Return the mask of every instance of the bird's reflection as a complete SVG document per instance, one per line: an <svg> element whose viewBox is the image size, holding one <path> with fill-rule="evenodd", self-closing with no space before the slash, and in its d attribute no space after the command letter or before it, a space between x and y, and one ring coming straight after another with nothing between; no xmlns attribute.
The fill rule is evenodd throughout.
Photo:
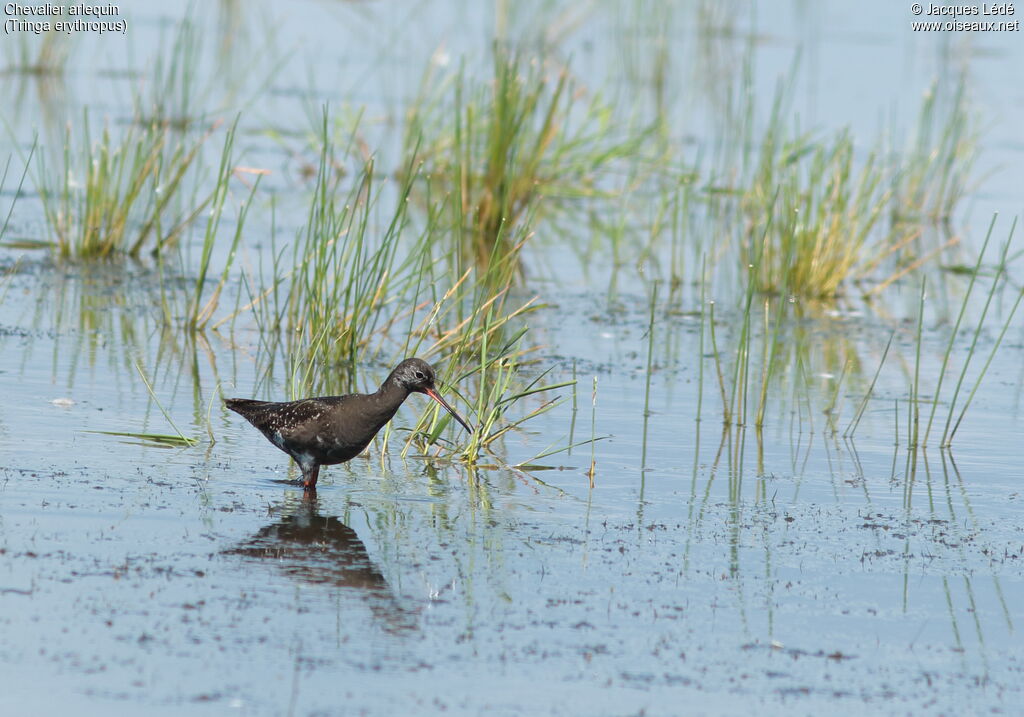
<svg viewBox="0 0 1024 717"><path fill-rule="evenodd" d="M224 554L274 560L275 568L304 583L330 585L353 590L363 596L373 614L389 632L406 632L417 628L416 612L403 608L392 592L386 580L370 557L364 544L353 529L341 522L337 517L320 515L317 497L308 493L295 505L285 505L286 514L278 521L262 528L252 537L233 548L225 550Z"/></svg>

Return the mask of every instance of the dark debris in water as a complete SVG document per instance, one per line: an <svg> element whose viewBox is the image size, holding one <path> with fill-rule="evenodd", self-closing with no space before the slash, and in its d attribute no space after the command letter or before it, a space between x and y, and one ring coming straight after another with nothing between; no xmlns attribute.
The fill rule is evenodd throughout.
<svg viewBox="0 0 1024 717"><path fill-rule="evenodd" d="M778 642L768 643L748 643L741 646L742 650L769 650L779 652L795 660L802 658L814 658L825 659L837 662L847 660L855 659L856 656L843 653L840 649L829 652L820 649L812 652L807 650L786 647Z"/></svg>

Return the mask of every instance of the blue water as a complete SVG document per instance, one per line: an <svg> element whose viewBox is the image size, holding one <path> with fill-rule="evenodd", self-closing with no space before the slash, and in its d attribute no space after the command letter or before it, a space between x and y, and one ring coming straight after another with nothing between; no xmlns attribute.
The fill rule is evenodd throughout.
<svg viewBox="0 0 1024 717"><path fill-rule="evenodd" d="M1015 713L1020 703L1024 534L1019 523L1022 323L1013 323L948 453L931 437L926 451L908 451L908 387L913 375L918 285L909 282L884 294L882 311L849 305L808 315L786 347L804 351L803 376L788 367L772 384L764 431L754 428L760 362L754 356L748 424L723 433L718 382L706 342L701 359L698 288L657 305L654 342L649 341L649 277L602 244L588 256L539 228L527 286L552 307L533 315L531 336L552 382L578 378L578 390L560 389L564 402L507 436L480 470L399 454L400 430L349 464L324 469L316 501L305 500L286 457L218 401L219 394L285 396L279 370L267 385L257 372L258 336L246 319L192 339L162 324L149 269L54 267L32 252L6 250L0 315L0 700L4 714L589 714L884 714ZM801 55L792 111L822 132L847 124L867 143L892 125L909 133L925 88L965 71L980 129L979 183L955 219L969 260L995 210L1005 233L1016 202L1021 101L1012 89L1023 51L1014 33L915 35L908 8L891 2L701 6L430 3L396 9L383 4L302 2L205 5L192 11L204 38L196 100L211 118L241 111L246 164L270 167L281 239L303 223L307 197L299 173L322 101L343 115L365 106L364 131L385 160L398 146L400 121L428 66L482 65L493 35L542 38L571 60L581 88L605 91L641 114L656 106L651 80L658 43L667 47L665 105L680 143L712 135L722 86L748 51L765 112L777 78ZM188 7L183 3L131 3L126 37L76 36L67 69L53 95L23 75L4 76L11 147L30 145L34 128L49 142L84 108L115 125L130 114L130 92ZM964 279L947 276L927 304L921 394L932 396ZM173 432L135 369L144 369L159 403L199 447L165 448L96 431ZM17 205L13 235L40 237L44 225L31 196ZM893 332L895 341L853 439L843 439ZM246 236L245 261L253 265L270 244L265 213ZM985 326L975 375L1012 301L1006 294ZM729 346L739 324L720 284L719 340ZM393 427L411 427L425 404L413 396ZM946 384L936 413L935 436L945 424L952 383ZM547 448L594 438L598 442L537 459ZM387 370L367 365L360 376L369 389ZM241 283L234 276L222 306L233 306ZM648 349L654 343L653 371L646 401ZM550 395L518 403L523 415ZM957 370L966 354L966 339L953 352Z"/></svg>

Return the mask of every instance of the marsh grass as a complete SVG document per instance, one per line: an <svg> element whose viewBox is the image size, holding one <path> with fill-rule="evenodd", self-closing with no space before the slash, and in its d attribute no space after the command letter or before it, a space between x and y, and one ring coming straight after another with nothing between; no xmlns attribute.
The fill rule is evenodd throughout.
<svg viewBox="0 0 1024 717"><path fill-rule="evenodd" d="M953 93L941 96L935 86L925 95L912 138L900 152L886 149L880 141L865 151L846 128L829 135L803 131L789 119L788 100L795 74L780 82L763 132L753 131L757 117L746 69L735 104L737 121L729 123L710 158L713 169L699 169L707 181L695 197L713 234L732 238L705 250L701 273L701 368L705 349L712 361L725 424L744 426L751 418L758 429L764 425L770 400L769 386L779 375L808 378L809 356L793 323L801 313L800 306L840 300L855 288L870 297L910 275L923 275L935 268L937 258L960 239L945 230L946 240L929 247L923 240L925 222L947 223L969 187L975 142L962 81ZM844 380L861 378L855 349L829 372L841 367L840 378L823 402L829 431L836 432ZM711 279L722 272L715 263L732 254L738 258L740 290L716 302L708 300ZM907 438L913 443L927 441L927 429L920 426L920 378L911 390ZM854 432L874 388L874 379L845 431ZM694 199L683 195L660 200L664 206L693 206ZM729 318L726 326L717 314L723 305ZM673 280L683 274L672 259ZM673 236L684 223L674 221ZM954 416L947 421L946 432L954 426ZM727 142L727 135L748 140Z"/></svg>
<svg viewBox="0 0 1024 717"><path fill-rule="evenodd" d="M388 196L385 186L379 186L372 157L351 180L333 171L339 159L329 135L329 116L323 113L321 154L307 217L292 246L291 268L285 266L283 252L274 251L273 275L265 287L258 276L250 284L260 287L251 298L250 304L262 334L274 337L288 364L289 392L292 396L306 395L313 390L352 391L356 389L356 369L362 356L374 354L393 319L402 311L396 302L416 276L407 270L422 256L422 241L414 241L408 252L400 257L401 235L408 224L407 208L408 184L400 186L390 209L381 206ZM313 368L331 364L334 378L322 383L325 376ZM374 220L383 211L385 229L377 234Z"/></svg>
<svg viewBox="0 0 1024 717"><path fill-rule="evenodd" d="M958 329L969 302L995 222L994 217L963 298L960 315L951 330L949 340L943 353L935 389L930 397L923 397L922 388L924 330L927 278L922 276L915 327L913 372L910 377L905 402L908 406L905 417L906 454L904 473L904 503L909 508L918 467L921 460L928 471L926 448L939 404L946 404L946 420L939 442L940 449L949 449L985 376L1003 341L1024 298L1024 288L1014 286L1007 276L1009 250L1016 225L1015 220L1002 250L963 359L951 395L947 398L943 392L944 378L952 369L954 346L961 337ZM1009 287L1013 290L1013 303L1004 309L1005 316L981 368L968 380L969 369L978 352L980 336L987 327L986 317L995 297ZM895 468L900 442L899 398L894 403L894 431L893 480L896 480ZM870 388L847 432L852 435L870 397ZM922 405L931 403L931 410L922 409Z"/></svg>
<svg viewBox="0 0 1024 717"><path fill-rule="evenodd" d="M1008 269L1014 257L1010 252L1017 222L1015 217L993 269L985 270L984 260L998 217L993 216L973 268L967 272L968 279L955 320L950 327L936 375L935 385L929 397L923 397L923 357L924 327L928 277L922 276L915 324L913 365L906 392L907 475L912 475L916 465L916 452L929 445L940 405L946 405L946 416L939 442L940 448L949 448L1010 327L1024 297L1024 291L1009 278ZM971 366L980 355L983 334L993 329L988 318L996 298L1009 289L1012 293L1012 304L1003 308L1003 317L981 367L971 375ZM975 290L987 274L991 276L978 313L967 320L973 324L966 350L958 351L957 346L965 340L961 328L975 304ZM844 435L853 436L868 403L892 342L891 336L871 384ZM947 380L954 376L955 380L951 388ZM956 357L962 354L958 369Z"/></svg>
<svg viewBox="0 0 1024 717"><path fill-rule="evenodd" d="M37 180L47 225L54 238L50 245L60 258L82 260L108 259L118 256L138 258L147 247L154 254L159 254L174 244L184 228L198 217L220 191L228 176L221 174L214 189L196 198L184 209L174 206L184 191L202 147L216 131L216 125L197 137L181 136L158 124L130 125L118 136L107 125L96 139L92 136L88 112L83 112L82 123L77 131L70 124L66 131L62 154L56 169L50 166L49 158L41 151ZM234 132L232 127L225 141L227 147L233 142Z"/></svg>
<svg viewBox="0 0 1024 717"><path fill-rule="evenodd" d="M697 421L703 421L705 380L717 388L724 426L753 427L758 434L766 426L787 416L803 430L814 431L813 415L825 415L828 432L838 433L837 423L845 407L845 395L866 382L857 337L850 336L830 318L831 304L822 305L770 296L750 290L730 304L707 298L707 287L701 287L701 327L695 345L698 352ZM829 381L827 390L814 385L822 379Z"/></svg>
<svg viewBox="0 0 1024 717"><path fill-rule="evenodd" d="M739 299L740 309L737 321L739 326L734 345L723 353L720 349L717 336L715 316L715 302L711 301L708 307L709 336L722 405L722 419L724 424L746 425L747 420L750 385L750 363L755 341L754 308L761 296L758 291L753 270L746 274L747 280L743 295ZM764 363L762 369L763 381L767 381L768 364ZM771 228L770 218L764 230L764 236L768 235ZM767 343L771 338L766 333L761 339ZM759 420L763 419L763 410L758 410ZM727 361L732 358L731 372ZM702 286L702 297L707 291ZM761 392L762 396L766 395L766 389ZM759 256L753 261L760 261Z"/></svg>
<svg viewBox="0 0 1024 717"><path fill-rule="evenodd" d="M160 434L135 434L139 437L149 436L149 440L153 440L152 436L160 436L160 442L186 446L190 447L198 444L198 440L187 436L180 430L158 399L150 381L140 364L135 363L136 370L146 389L149 394L152 401L157 407L169 425L174 430L177 441L169 440L167 436Z"/></svg>
<svg viewBox="0 0 1024 717"><path fill-rule="evenodd" d="M658 287L658 283L654 282L651 288L649 303L649 317L647 329L647 355L645 375L644 405L642 417L642 424L641 475L646 470L647 442L650 415L651 380L654 368L655 327Z"/></svg>
<svg viewBox="0 0 1024 717"><path fill-rule="evenodd" d="M743 261L752 267L758 291L778 293L785 287L794 294L807 297L831 297L838 293L843 282L855 274L871 248L871 234L892 198L892 190L884 185L885 171L879 167L877 158L873 152L857 170L854 164L854 144L849 132L841 132L830 141L820 142L803 136L787 142L770 130L764 139L760 161L752 185L744 197L745 212L752 228L770 226L770 230L759 232L760 241L751 239L745 244Z"/></svg>
<svg viewBox="0 0 1024 717"><path fill-rule="evenodd" d="M923 221L948 223L957 204L969 191L975 180L971 176L977 152L978 134L972 123L966 90L966 80L962 76L951 89L935 81L924 94L914 134L908 143L909 147L900 161L900 176L894 184L893 214L896 221L916 222Z"/></svg>
<svg viewBox="0 0 1024 717"><path fill-rule="evenodd" d="M258 174L251 187L247 198L241 201L233 227L231 243L221 269L219 277L208 297L204 298L207 278L212 268L211 261L221 225L221 218L228 198L231 179L237 171L233 162L234 143L238 121L228 132L224 144L212 194L206 203L210 205L192 297L188 300L185 318L187 327L192 330L205 328L211 319L227 282L243 235L246 219L256 197L262 174Z"/></svg>
<svg viewBox="0 0 1024 717"><path fill-rule="evenodd" d="M175 423L158 399L152 387L151 382L140 365L135 363L135 368L150 396L151 401L155 404L168 423L175 432L174 434L165 434L146 432L120 431L94 431L94 433L106 435L133 438L148 444L153 444L163 447L193 447L199 444L197 439L184 435Z"/></svg>
<svg viewBox="0 0 1024 717"><path fill-rule="evenodd" d="M919 445L919 436L921 408L920 404L921 400L920 384L921 372L922 336L925 312L925 302L927 295L927 277L922 277L920 284L919 302L916 326L914 371L908 399L909 404L908 417L908 445L911 450L916 450ZM937 398L933 399L933 405Z"/></svg>
<svg viewBox="0 0 1024 717"><path fill-rule="evenodd" d="M183 448L194 447L199 442L195 439L175 434L165 434L138 432L122 431L89 431L90 433L136 439L146 445L155 445L159 447L178 448Z"/></svg>
<svg viewBox="0 0 1024 717"><path fill-rule="evenodd" d="M589 467L586 473L591 491L595 487L596 471L596 441L597 443L596 428L597 398L598 394L598 379L596 375L592 378L592 387L591 402L592 406L591 417L591 437L590 442L591 450Z"/></svg>
<svg viewBox="0 0 1024 717"><path fill-rule="evenodd" d="M7 212L3 216L3 221L0 225L0 242L4 242L16 205L22 194L33 156L37 149L38 142L34 141L31 147L19 180L10 202ZM4 164L2 175L0 175L0 194L4 193L14 157L12 153ZM9 246L18 246L15 244L5 242Z"/></svg>
<svg viewBox="0 0 1024 717"><path fill-rule="evenodd" d="M1024 287L1017 289L1012 305L1005 311L1006 317L983 365L970 384L966 383L970 366L978 352L980 337L996 295L1004 288L1012 285L1008 275L1009 254L1017 224L1015 217L1004 243L980 314L978 318L949 402L949 408L940 443L944 447L950 446L983 379L1003 340L1024 297ZM941 381L949 362L960 323L982 264L982 260L996 218L994 216L962 303L962 307L945 352L936 393L936 401L941 388ZM934 409L934 404L925 432L925 442L931 429ZM960 406L959 401L964 390L969 393Z"/></svg>
<svg viewBox="0 0 1024 717"><path fill-rule="evenodd" d="M895 331L890 336L875 372L866 392L854 415L843 434L843 438L853 438L865 411L885 362L895 337Z"/></svg>
<svg viewBox="0 0 1024 717"><path fill-rule="evenodd" d="M535 349L523 324L541 302L516 292L523 250L538 223L579 199L632 199L622 188L639 186L653 167L636 158L646 150L643 130L621 140L611 108L577 88L567 71L496 46L490 82L474 82L463 67L439 89L428 84L409 115L405 159L391 181L353 131L344 150L337 150L326 110L321 117L320 151L306 223L287 248L273 245L266 274L246 275L249 304L233 312L253 311L267 367L281 356L290 397L365 389L359 372L414 354L437 362L449 389L479 427L471 437L445 431L452 422L433 405L424 411L406 439L404 451L434 452L474 464L526 421L558 405L541 394L575 385L531 374ZM713 217L740 227L738 250L743 283L737 321L726 346L716 328L715 305L705 301L707 269L702 269L701 379L705 347L710 346L726 424L764 426L772 382L787 366L782 344L792 296L835 298L852 280L867 276L908 245L917 230L899 223L914 215L948 217L965 187L966 114L941 125L941 114L926 104L913 160L907 165L889 164L879 149L861 155L849 130L822 138L790 129L778 97L767 130L758 142L742 142L736 184L721 192L709 187L704 197ZM228 205L235 128L229 129L212 190L184 201L186 183L209 136L177 133L196 118L192 97L196 70L187 57L197 41L194 29L181 27L167 64L157 64L151 98L136 102L140 120L116 140L108 128L93 142L84 116L85 148L74 149L70 128L65 146L63 182L43 194L59 256L82 259L138 254L149 247L167 267L182 259L167 254L187 224L209 211L198 268L181 310L190 330L209 326L232 268L256 189L240 205L224 266L212 266L219 225ZM688 169L670 177L653 213L651 235L670 225L673 237L683 237L699 192ZM624 216L607 231L618 265L634 232ZM644 419L644 456L653 358L655 293L652 297ZM673 240L669 293L682 284L682 239ZM832 429L841 407L838 399L851 364L846 361L827 408ZM629 163L617 181L608 170L624 159ZM639 250L643 259L655 256L653 240ZM928 184L937 167L945 172L934 186ZM910 404L917 410L917 379Z"/></svg>
<svg viewBox="0 0 1024 717"><path fill-rule="evenodd" d="M710 177L701 195L711 223L719 226L718 235L739 217L740 223L738 258L741 268L755 272L757 291L772 293L787 291L798 297L826 299L843 295L860 279L888 284L932 260L953 241L934 249L920 245L923 223L942 222L947 229L956 207L969 189L977 146L962 80L952 92L941 92L935 84L924 96L913 133L902 147L894 150L880 140L865 148L847 128L828 134L803 130L790 119L790 98L796 77L796 65L777 88L763 131L754 131L757 115L749 73L738 85L738 98L731 100L737 120L725 124L710 156L711 166L700 171Z"/></svg>
<svg viewBox="0 0 1024 717"><path fill-rule="evenodd" d="M137 122L143 125L153 124L181 131L187 130L195 123L203 120L199 108L204 104L205 96L199 85L199 65L202 54L202 33L194 22L185 19L176 25L169 43L163 35L153 65L145 74L141 84L133 94L134 115Z"/></svg>
<svg viewBox="0 0 1024 717"><path fill-rule="evenodd" d="M462 65L457 75L432 86L433 77L429 76L420 99L409 112L406 144L410 147L418 144L425 163L425 176L435 195L453 192L458 200L451 205L461 251L482 266L488 266L492 253L503 255L517 251L513 241L525 218L557 199L562 206L566 200L609 196L621 190L613 185L607 170L619 160L635 156L645 140L645 132L619 133L615 128L613 111L597 96L584 103L582 91L574 85L566 68L554 69L544 60L529 59L522 53L495 45L493 52L493 77L489 83L471 81Z"/></svg>
<svg viewBox="0 0 1024 717"><path fill-rule="evenodd" d="M238 310L253 313L261 338L260 362L265 379L277 363L283 363L288 394L293 398L319 393L342 393L371 388L360 376L369 366L391 366L404 356L419 356L436 364L445 393L478 428L472 436L462 435L461 427L443 439L450 417L429 404L406 436L402 450L475 464L505 436L558 403L559 398L541 398L541 393L571 386L571 382L545 383L545 374L527 379L521 369L529 365L536 347L527 343L525 317L539 307L536 299L512 291L519 251L527 235L511 234L507 251L489 253L486 265L464 264L462 255L447 237L445 217L450 215L450 194L426 206L422 217L411 217L409 197L414 183L423 181L421 160L413 152L394 182L381 177L372 156L355 172L338 173L336 166L358 166L358 142L350 141L339 151L331 137L332 125L326 109L321 117L321 150L307 218L290 248L272 245L268 276L249 275L249 303ZM512 410L528 399L540 401L522 413ZM389 427L380 438L385 448L394 431Z"/></svg>
<svg viewBox="0 0 1024 717"><path fill-rule="evenodd" d="M542 308L535 297L527 298L512 293L517 255L492 253L486 271L470 268L454 281L442 297L426 302L420 321L409 330L405 354L431 357L442 356L449 369L445 382L461 395L474 395L475 399L465 401L472 409L478 427L459 453L459 460L476 465L485 451L495 458L494 444L510 432L519 430L525 422L552 409L564 400L562 396L544 397L540 394L575 386L574 381L544 383L547 371L527 379L524 369L533 363L533 355L538 347L528 344L528 315ZM439 431L447 425L449 417L432 405L419 420L405 444L404 453L414 446L423 454L436 444ZM518 411L524 399L535 397L540 401L524 413L513 415L513 406ZM561 450L550 447L530 462ZM430 272L424 267L429 284ZM452 280L441 275L441 282Z"/></svg>
<svg viewBox="0 0 1024 717"><path fill-rule="evenodd" d="M487 334L485 329L480 349L474 352L480 359L447 381L452 392L460 396L475 395L475 399L466 400L467 405L473 406L476 423L475 431L462 446L457 455L459 460L472 465L479 464L485 452L496 458L493 448L497 442L511 432L520 430L525 423L563 403L567 398L559 395L548 397L541 394L575 386L573 381L550 383L543 382L551 370L543 371L528 379L524 377L524 369L529 366L531 349L522 347L521 342L527 331L526 327L492 350L487 344ZM420 418L406 442L403 454L413 447L425 454L436 448L440 433L451 423L451 417L432 405ZM542 400L524 413L520 407L524 399L537 397ZM558 451L550 448L527 461L531 464Z"/></svg>

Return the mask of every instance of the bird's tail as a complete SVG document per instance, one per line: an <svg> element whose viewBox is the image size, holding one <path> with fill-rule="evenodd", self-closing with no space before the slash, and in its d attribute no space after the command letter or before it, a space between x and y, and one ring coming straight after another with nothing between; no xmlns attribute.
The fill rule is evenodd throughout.
<svg viewBox="0 0 1024 717"><path fill-rule="evenodd" d="M229 398L224 400L226 407L231 410L244 416L252 411L266 402L251 399L239 398Z"/></svg>

